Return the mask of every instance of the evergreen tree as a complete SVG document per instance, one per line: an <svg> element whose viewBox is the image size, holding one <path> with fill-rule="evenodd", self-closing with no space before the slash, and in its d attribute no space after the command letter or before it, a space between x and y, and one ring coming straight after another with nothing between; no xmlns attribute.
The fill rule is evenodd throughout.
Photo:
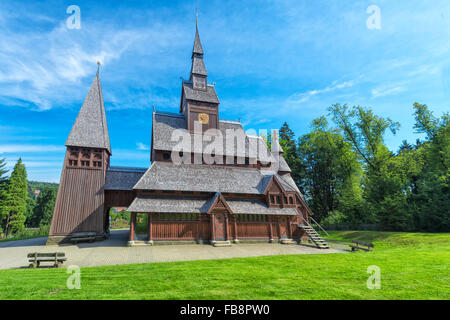
<svg viewBox="0 0 450 320"><path fill-rule="evenodd" d="M56 198L56 191L54 188L46 187L41 192L36 201L36 205L34 208L32 217L30 222L33 227L36 227L50 225L53 214Z"/></svg>
<svg viewBox="0 0 450 320"><path fill-rule="evenodd" d="M4 199L0 215L2 228L6 237L11 233L13 233L24 228L24 224L26 219L26 214L27 206L26 202L27 196L27 176L25 167L20 158L15 165L13 171L6 184Z"/></svg>
<svg viewBox="0 0 450 320"><path fill-rule="evenodd" d="M416 224L419 229L429 231L450 231L450 131L449 114L445 113L442 117L438 118L433 115L426 105L415 103L414 106L416 123L415 126L416 132L426 134L426 141L419 146L418 150L423 157L424 167L417 180L417 192L413 194L412 199L416 210L415 219Z"/></svg>
<svg viewBox="0 0 450 320"><path fill-rule="evenodd" d="M304 175L304 171L302 167L297 148L297 145L295 140L295 136L294 132L290 129L289 125L285 122L282 126L279 131L279 142L284 151L283 156L289 166L291 170L291 175L293 179L297 185L301 186Z"/></svg>
<svg viewBox="0 0 450 320"><path fill-rule="evenodd" d="M32 224L33 213L36 203L36 202L34 199L34 198L27 197L26 204L27 202L26 217L25 226L30 228L32 227L36 227L36 226Z"/></svg>
<svg viewBox="0 0 450 320"><path fill-rule="evenodd" d="M7 179L6 175L8 171L5 167L6 165L6 161L3 157L1 160L0 158L0 191L4 188L7 181Z"/></svg>
<svg viewBox="0 0 450 320"><path fill-rule="evenodd" d="M1 221L1 217L2 217L1 213L3 209L5 198L6 187L7 179L6 175L8 171L5 167L6 166L6 162L4 158L0 160L0 223ZM1 222L0 224L0 238L2 233L3 232Z"/></svg>

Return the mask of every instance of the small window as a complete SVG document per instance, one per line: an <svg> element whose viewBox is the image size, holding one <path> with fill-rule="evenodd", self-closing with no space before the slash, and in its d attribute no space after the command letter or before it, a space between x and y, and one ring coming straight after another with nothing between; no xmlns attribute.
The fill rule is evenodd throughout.
<svg viewBox="0 0 450 320"><path fill-rule="evenodd" d="M286 197L284 197L284 203L287 204L288 202L288 198Z"/></svg>
<svg viewBox="0 0 450 320"><path fill-rule="evenodd" d="M293 204L293 198L291 195L289 198L289 204Z"/></svg>
<svg viewBox="0 0 450 320"><path fill-rule="evenodd" d="M270 201L271 203L275 203L275 198L272 194L272 196L270 196Z"/></svg>
<svg viewBox="0 0 450 320"><path fill-rule="evenodd" d="M163 159L166 160L166 161L170 159L170 154L168 153L164 153L163 155Z"/></svg>
<svg viewBox="0 0 450 320"><path fill-rule="evenodd" d="M277 204L281 204L281 201L280 196L276 196L276 202Z"/></svg>

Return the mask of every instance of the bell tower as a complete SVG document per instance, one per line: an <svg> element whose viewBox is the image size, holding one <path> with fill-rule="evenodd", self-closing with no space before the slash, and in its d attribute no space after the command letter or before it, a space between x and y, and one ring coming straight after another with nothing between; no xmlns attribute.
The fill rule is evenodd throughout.
<svg viewBox="0 0 450 320"><path fill-rule="evenodd" d="M191 132L194 132L195 122L200 125L203 131L210 129L218 129L219 121L219 101L213 85L207 83L207 72L203 57L204 53L201 43L197 24L196 29L194 44L191 57L192 62L189 81L183 80L182 85L182 93L180 105L180 112L185 116L187 129Z"/></svg>
<svg viewBox="0 0 450 320"><path fill-rule="evenodd" d="M104 237L104 188L106 171L109 166L111 150L102 92L99 71L98 70L84 102L66 141L66 152L49 236L47 243L57 243L63 241L73 233L84 232L93 232L98 239Z"/></svg>

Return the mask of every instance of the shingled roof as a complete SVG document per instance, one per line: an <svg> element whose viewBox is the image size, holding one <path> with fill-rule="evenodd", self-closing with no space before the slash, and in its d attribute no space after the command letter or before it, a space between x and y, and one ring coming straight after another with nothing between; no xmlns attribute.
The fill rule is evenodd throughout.
<svg viewBox="0 0 450 320"><path fill-rule="evenodd" d="M86 147L107 149L110 154L111 150L109 136L101 87L99 72L97 72L90 89L67 139L65 145L67 146Z"/></svg>
<svg viewBox="0 0 450 320"><path fill-rule="evenodd" d="M151 166L133 188L137 190L158 190L181 191L215 192L228 193L253 194L263 194L270 180L269 178L262 174L260 170L251 168L244 168L213 165L204 165L186 164L178 165L168 162L154 162Z"/></svg>
<svg viewBox="0 0 450 320"><path fill-rule="evenodd" d="M207 203L209 199L202 198L184 197L174 197L152 196L141 196L137 196L127 210L131 212L147 212L170 213L207 213Z"/></svg>
<svg viewBox="0 0 450 320"><path fill-rule="evenodd" d="M143 175L146 172L147 168L118 167L109 167L106 173L106 176L104 190L132 190L134 186Z"/></svg>
<svg viewBox="0 0 450 320"><path fill-rule="evenodd" d="M194 145L194 134L188 132L184 116L179 114L155 112L153 116L152 134L153 140L153 150L173 151L179 144L178 140L171 141L173 136L175 139L174 131L177 130L186 135L191 135L191 142L190 151L197 153L202 153L207 146L211 144L213 140L209 141L202 139L203 142L201 146ZM243 135L245 135L245 133L241 124L235 121L219 120L219 129L224 140L222 144L224 150L214 150L216 155L223 155L255 158L262 162L268 163L276 161L269 151L264 141L261 137L257 136L246 135L245 137L245 154L238 154L237 142L233 150L228 150L226 147L227 130L235 130ZM186 150L190 146L184 146Z"/></svg>
<svg viewBox="0 0 450 320"><path fill-rule="evenodd" d="M188 81L184 81L182 85L183 89L183 94L187 100L198 101L209 103L218 104L220 103L216 92L214 86L210 85L207 85L207 90L194 90L192 82ZM205 68L205 72L206 74L206 70Z"/></svg>
<svg viewBox="0 0 450 320"><path fill-rule="evenodd" d="M198 29L198 27L196 27L196 31L194 43L193 50L193 55L195 54L202 55L204 54L200 39Z"/></svg>
<svg viewBox="0 0 450 320"><path fill-rule="evenodd" d="M297 215L298 213L295 208L285 208L269 207L265 202L261 200L251 199L226 199L227 202L231 209L234 214L253 214L258 213L256 214L273 215Z"/></svg>
<svg viewBox="0 0 450 320"><path fill-rule="evenodd" d="M137 196L127 210L128 212L145 213L151 212L162 213L207 213L211 202L217 195L217 194L211 198L185 197L146 196ZM278 208L268 207L263 201L259 200L226 199L226 200L234 214L251 214L280 215L294 215L298 214L295 208Z"/></svg>
<svg viewBox="0 0 450 320"><path fill-rule="evenodd" d="M207 73L205 64L203 59L198 57L193 57L191 73L200 75L207 76Z"/></svg>

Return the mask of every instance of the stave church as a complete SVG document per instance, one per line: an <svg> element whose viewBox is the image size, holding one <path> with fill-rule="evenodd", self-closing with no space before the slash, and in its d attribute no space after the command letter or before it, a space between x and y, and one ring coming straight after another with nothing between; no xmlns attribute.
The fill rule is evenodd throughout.
<svg viewBox="0 0 450 320"><path fill-rule="evenodd" d="M182 243L202 243L217 246L229 246L248 241L277 242L294 245L305 239L320 248L328 248L327 244L313 228L310 223L313 214L308 207L302 194L292 178L276 133L272 135L270 151L263 137L246 134L240 121L221 120L219 109L220 102L213 84L208 83L208 75L204 60L204 52L196 26L189 80L182 79L179 113L170 113L153 110L150 155L151 165L147 168L121 167L110 166L110 160L113 154L110 142L99 71L98 71L66 141L66 152L48 242L50 244L86 239L94 241L105 239L110 235L110 209L120 207L130 212L128 246Z"/></svg>

